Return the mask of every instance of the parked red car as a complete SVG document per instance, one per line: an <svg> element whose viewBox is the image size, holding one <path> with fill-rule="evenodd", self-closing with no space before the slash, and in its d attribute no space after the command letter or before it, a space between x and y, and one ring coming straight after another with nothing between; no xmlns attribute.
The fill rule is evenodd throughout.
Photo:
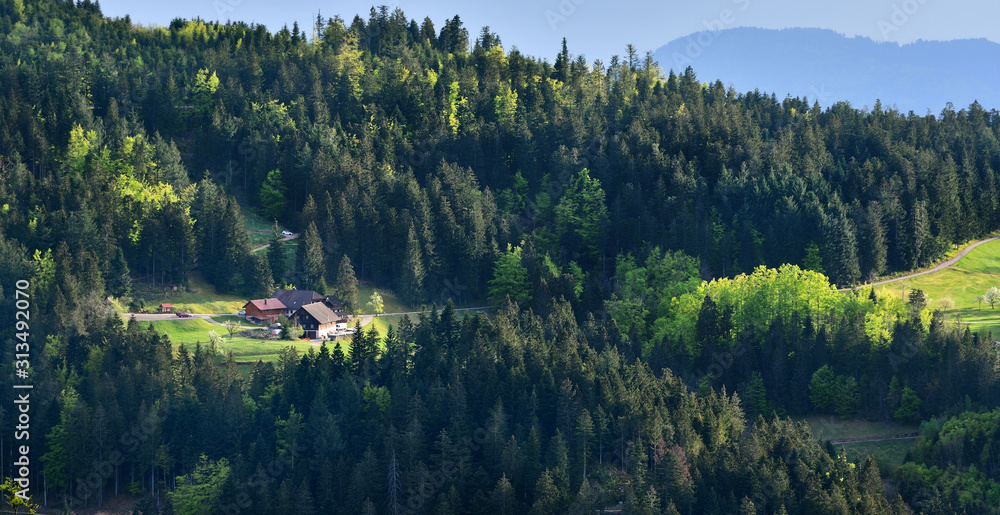
<svg viewBox="0 0 1000 515"><path fill-rule="evenodd" d="M179 312L175 314L177 315L176 316L184 318L186 317L190 317L193 316L189 313L185 312Z"/></svg>

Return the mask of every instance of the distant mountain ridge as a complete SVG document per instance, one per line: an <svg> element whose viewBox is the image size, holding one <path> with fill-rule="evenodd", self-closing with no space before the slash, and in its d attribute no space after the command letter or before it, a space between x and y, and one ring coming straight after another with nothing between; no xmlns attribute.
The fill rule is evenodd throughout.
<svg viewBox="0 0 1000 515"><path fill-rule="evenodd" d="M880 43L864 37L847 37L830 30L797 28L789 29L734 28L716 32L700 32L674 40L655 51L654 56L666 74L670 68L680 75L690 65L702 82L719 80L741 92L755 90L776 94L780 100L789 95L817 100L824 108L844 99L857 108L872 107L878 98L884 108L895 107L903 113L913 110L917 115L940 113L950 101L957 111L977 101L987 110L1000 108L1000 44L984 39L941 41L921 41L901 46L894 43Z"/></svg>

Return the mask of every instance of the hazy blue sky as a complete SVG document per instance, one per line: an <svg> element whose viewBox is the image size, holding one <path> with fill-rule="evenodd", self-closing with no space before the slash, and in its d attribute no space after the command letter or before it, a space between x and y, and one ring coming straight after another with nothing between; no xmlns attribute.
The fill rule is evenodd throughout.
<svg viewBox="0 0 1000 515"><path fill-rule="evenodd" d="M647 1L627 0L517 0L495 1L471 0L402 0L378 3L347 0L334 2L315 0L181 0L146 2L131 0L101 0L103 13L112 16L130 15L136 23L166 25L175 17L226 21L230 19L264 24L272 31L297 20L303 29L308 29L319 10L326 18L338 14L348 22L359 12L365 20L371 5L384 5L401 8L408 18L420 20L429 15L439 31L444 20L458 13L473 39L485 24L500 36L505 47L517 46L522 52L552 60L558 51L561 38L566 36L571 54L585 54L588 60L600 58L606 61L612 54L622 54L626 43L633 43L642 51L653 50L674 39L700 30L747 26L778 28L798 26L832 29L842 33L905 43L920 39L986 38L1000 43L1000 3L986 0L762 0Z"/></svg>

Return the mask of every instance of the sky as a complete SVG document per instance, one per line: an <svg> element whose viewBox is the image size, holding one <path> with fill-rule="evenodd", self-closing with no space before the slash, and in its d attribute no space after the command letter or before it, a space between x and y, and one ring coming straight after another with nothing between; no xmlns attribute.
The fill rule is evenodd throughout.
<svg viewBox="0 0 1000 515"><path fill-rule="evenodd" d="M310 30L318 11L326 18L338 14L349 24L356 13L366 19L373 4L401 8L408 18L420 21L429 16L439 31L446 19L458 14L474 41L484 24L499 35L506 50L515 46L523 53L553 61L565 36L570 54L607 61L613 54L623 55L626 44L633 43L640 52L652 51L674 39L699 31L746 26L769 28L805 27L830 29L849 36L861 35L879 41L892 41L903 44L917 40L944 40L968 38L985 38L1000 43L1000 2L985 0L665 0L657 2L630 0L435 0L384 0L378 3L348 0L334 2L317 0L174 0L167 2L137 2L133 0L101 0L102 11L109 16L130 15L133 22L145 25L168 25L173 18L199 18L218 21L237 20L263 24L273 31L297 21L303 30Z"/></svg>

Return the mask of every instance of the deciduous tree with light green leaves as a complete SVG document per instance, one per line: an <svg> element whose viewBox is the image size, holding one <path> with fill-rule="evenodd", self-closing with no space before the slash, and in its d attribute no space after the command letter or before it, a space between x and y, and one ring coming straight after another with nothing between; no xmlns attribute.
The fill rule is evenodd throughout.
<svg viewBox="0 0 1000 515"><path fill-rule="evenodd" d="M4 482L0 487L3 497L4 507L11 511L4 510L4 513L12 513L15 515L21 514L34 515L39 506L31 502L31 497L23 498L17 493L22 490L19 485L15 484L11 478L7 477Z"/></svg>
<svg viewBox="0 0 1000 515"><path fill-rule="evenodd" d="M208 112L212 104L213 97L217 90L220 82L215 72L209 73L208 69L202 69L198 70L193 83L190 89L196 117L202 117Z"/></svg>
<svg viewBox="0 0 1000 515"><path fill-rule="evenodd" d="M278 168L270 171L260 189L259 198L264 210L268 217L276 219L283 216L287 205L286 190L282 177L282 173Z"/></svg>
<svg viewBox="0 0 1000 515"><path fill-rule="evenodd" d="M231 473L231 469L226 458L222 458L217 461L211 461L203 454L193 472L186 476L177 476L176 481L176 488L168 496L173 506L174 513L181 515L197 515L214 511L215 505Z"/></svg>
<svg viewBox="0 0 1000 515"><path fill-rule="evenodd" d="M384 303L382 297L377 290L373 291L367 304L370 310L373 314L377 316L382 314L384 310Z"/></svg>
<svg viewBox="0 0 1000 515"><path fill-rule="evenodd" d="M555 207L555 219L556 235L566 251L579 254L591 264L597 263L600 258L609 219L605 199L605 193L601 186L600 181L591 177L588 169L584 168L572 179Z"/></svg>
<svg viewBox="0 0 1000 515"><path fill-rule="evenodd" d="M894 418L899 422L908 423L916 423L920 418L920 412L921 400L913 389L908 386L903 388L900 400L899 408L893 414Z"/></svg>
<svg viewBox="0 0 1000 515"><path fill-rule="evenodd" d="M508 245L508 249L498 259L494 266L493 277L489 282L489 295L493 303L499 304L508 296L513 302L524 303L531 300L531 290L528 278L527 269L521 261L521 247Z"/></svg>
<svg viewBox="0 0 1000 515"><path fill-rule="evenodd" d="M836 392L836 377L833 371L828 365L824 365L814 373L809 384L810 400L815 408L822 412L826 412L834 403Z"/></svg>

